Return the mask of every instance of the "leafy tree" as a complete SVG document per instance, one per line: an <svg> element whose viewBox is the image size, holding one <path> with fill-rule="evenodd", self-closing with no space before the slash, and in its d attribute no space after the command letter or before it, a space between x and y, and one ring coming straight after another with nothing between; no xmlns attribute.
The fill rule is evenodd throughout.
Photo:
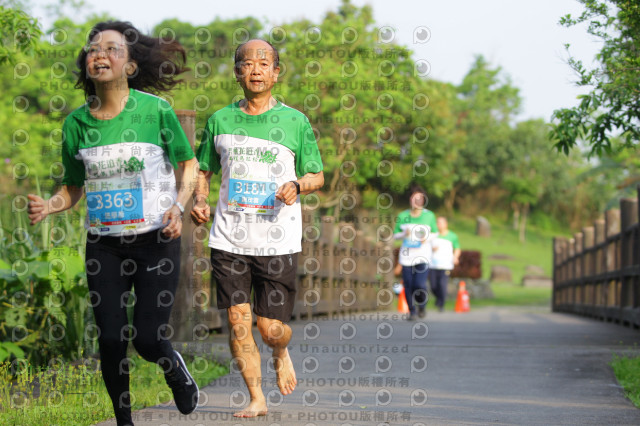
<svg viewBox="0 0 640 426"><path fill-rule="evenodd" d="M29 15L24 11L21 2L15 1L0 1L0 66L8 63L15 64L17 54L22 53L33 55L37 47L39 39L42 33L40 26L37 20Z"/></svg>
<svg viewBox="0 0 640 426"><path fill-rule="evenodd" d="M625 147L623 142L616 138L612 138L612 152L601 156L593 167L581 173L581 178L588 179L597 179L607 183L611 188L606 192L609 197L604 200L607 208L617 207L620 199L625 197L634 198L637 196L637 186L640 182L640 159L637 154L637 150L633 147Z"/></svg>
<svg viewBox="0 0 640 426"><path fill-rule="evenodd" d="M513 156L509 151L511 129L510 125L519 108L521 100L518 89L512 85L509 79L503 75L500 67L493 68L482 56L478 56L467 74L458 88L458 100L455 107L458 112L458 128L464 134L465 140L452 166L457 174L445 201L448 210L452 209L455 200L461 193L500 184L504 169Z"/></svg>
<svg viewBox="0 0 640 426"><path fill-rule="evenodd" d="M387 39L376 29L370 7L356 7L347 1L316 23L301 19L269 28L253 17L216 21L200 26L169 19L155 26L153 34L177 38L186 48L190 72L183 75L185 81L166 97L175 108L197 110L197 129L203 129L205 120L214 112L243 96L232 73L234 48L240 43L255 36L271 41L281 52L282 72L274 93L281 101L306 113L314 127L325 164L326 186L319 196L322 213L356 217L381 206L383 215L392 214L399 205L406 206L405 191L413 181L428 189L431 209L443 204L451 212L457 200L467 199L480 205L479 192L493 193L496 204L488 207L507 212L522 208L522 203L513 204L515 180L532 178L523 171L532 169L540 179L536 202L529 201L530 211L578 220L570 203L572 196L593 213L613 185L606 186L607 179L590 178L580 183L578 176L591 167L579 155L559 156L549 149L546 124L515 125L514 118L520 103L519 93L499 67L492 66L482 57L476 58L460 86L428 79L410 50ZM35 57L17 51L14 65L0 68L0 130L8 143L0 144L0 159L4 160L0 184L15 194L24 194L40 182L44 192L52 192L60 180L56 164L60 161L60 130L63 118L85 101L81 91L75 89L75 59L91 25L110 16L94 16L73 20L65 16L69 4L82 4L74 0L53 11L58 19L45 35ZM218 193L215 179L211 193ZM77 10L86 16L84 5Z"/></svg>
<svg viewBox="0 0 640 426"><path fill-rule="evenodd" d="M381 193L393 196L404 192L412 180L427 179L426 164L439 164L429 159L434 156L426 142L431 112L427 105L428 84L416 75L416 65L409 50L394 43L384 43L373 23L371 7L358 8L345 0L337 12L330 12L318 26L306 20L282 25L287 40L277 44L283 53L286 71L278 93L289 104L305 112L316 130L325 165L325 194L322 204L338 215L340 208L350 204L352 198L366 208L376 207L376 202ZM425 168L416 174L414 168L417 163ZM417 94L424 94L418 101Z"/></svg>
<svg viewBox="0 0 640 426"><path fill-rule="evenodd" d="M544 193L555 183L544 178L549 175L558 167L564 167L560 163L566 163L566 159L562 157L560 162L554 161L554 157L558 157L557 153L552 151L547 137L548 127L542 120L531 120L518 123L510 133L507 149L507 158L504 168L504 176L502 180L502 185L508 192L507 200L513 212L513 229L519 232L519 238L521 242L525 242L526 227L530 209L539 204Z"/></svg>
<svg viewBox="0 0 640 426"><path fill-rule="evenodd" d="M584 139L590 147L590 154L602 155L611 151L613 135L620 134L625 146L636 147L640 135L640 8L636 0L579 0L585 7L584 12L577 18L567 15L561 18L560 23L568 27L583 23L588 23L588 33L602 40L602 48L596 56L598 65L592 70L573 57L568 62L578 75L577 86L592 88L590 92L581 96L579 105L554 111L553 118L557 120L551 133L556 143L557 149L565 153L575 146L579 139Z"/></svg>

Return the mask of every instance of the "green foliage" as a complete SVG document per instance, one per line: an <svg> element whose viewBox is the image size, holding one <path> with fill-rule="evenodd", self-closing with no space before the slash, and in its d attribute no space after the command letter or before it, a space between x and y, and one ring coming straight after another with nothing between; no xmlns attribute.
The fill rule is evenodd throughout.
<svg viewBox="0 0 640 426"><path fill-rule="evenodd" d="M12 65L16 64L17 57L22 53L29 55L33 55L37 48L39 39L42 34L39 24L36 19L32 18L22 10L20 2L10 1L0 1L0 66L8 63Z"/></svg>
<svg viewBox="0 0 640 426"><path fill-rule="evenodd" d="M634 357L618 356L614 355L613 360L610 364L613 369L617 380L624 389L625 394L637 408L640 408L640 357Z"/></svg>
<svg viewBox="0 0 640 426"><path fill-rule="evenodd" d="M640 134L640 93L637 89L640 85L640 7L635 0L579 0L585 7L584 12L577 18L566 15L559 21L563 25L569 27L588 22L588 33L602 40L602 48L595 58L598 63L596 68L590 69L579 60L572 57L568 62L578 76L577 85L590 88L590 92L581 96L579 105L556 110L553 116L556 120L551 135L556 142L556 148L566 154L572 148L576 146L578 140L583 139L588 143L591 155L603 156L612 152L612 137L619 133L626 147L636 147Z"/></svg>
<svg viewBox="0 0 640 426"><path fill-rule="evenodd" d="M112 418L113 414L111 402L103 382L98 362L93 359L86 359L76 365L56 364L46 369L35 368L27 363L0 363L0 424L61 424L90 425ZM132 356L131 361L131 389L133 410L164 403L172 399L172 394L167 386L161 369L137 356ZM204 387L216 378L228 373L227 367L207 358L197 357L190 360L185 356L190 371L199 387Z"/></svg>
<svg viewBox="0 0 640 426"><path fill-rule="evenodd" d="M39 224L32 234L27 226L26 214L22 212L12 212L14 206L4 202L0 202L0 288L0 360L10 360L16 358L26 358L34 365L45 365L50 359L60 356L71 360L80 358L85 353L96 353L97 341L85 332L85 327L93 322L87 303L88 292L84 271L83 246L83 233L73 232L75 228L68 219L65 224L60 220L71 215L61 215L58 219ZM46 230L49 234L48 242L34 240L34 236L41 236L40 229ZM66 246L49 246L51 240L60 243L67 242Z"/></svg>
<svg viewBox="0 0 640 426"><path fill-rule="evenodd" d="M591 180L583 182L578 176L592 166L577 155L565 158L551 151L545 123L513 123L521 102L520 94L500 68L477 56L460 86L428 79L427 63L414 59L409 48L384 39L374 24L371 7L358 7L346 1L335 11L329 13L319 22L299 20L268 28L254 17L213 21L200 27L173 19L160 22L152 33L176 39L186 47L190 70L172 93L164 95L174 108L197 110L196 145L205 122L213 112L241 98L242 93L233 75L233 57L236 45L253 37L265 38L277 46L281 54L281 75L274 91L277 98L308 115L318 139L325 166L325 186L319 194L320 212L350 218L374 208L390 214L390 209L405 203L405 192L413 181L427 188L431 209L444 205L448 212L470 208L512 211L512 202L527 197L532 214L546 213L573 224L584 218L593 219L605 201L612 198L616 187ZM59 18L46 33L35 58L19 53L14 66L1 71L0 129L6 132L7 143L0 144L0 159L4 159L0 182L9 195L24 195L39 185L46 199L61 182L61 125L65 117L84 102L82 90L75 89L75 59L91 25L109 16L91 16L83 23L65 16L68 6L85 11L83 4L71 1L52 11ZM485 206L475 193L495 192L498 204ZM212 179L211 201L215 203L220 180ZM45 236L49 234L44 226L39 231Z"/></svg>
<svg viewBox="0 0 640 426"><path fill-rule="evenodd" d="M60 355L68 359L76 359L82 356L85 351L91 353L95 352L95 340L87 340L84 326L91 323L91 317L87 307L88 290L84 281L84 261L77 252L71 252L69 247L41 253L35 257L28 257L14 261L11 268L0 270L0 316L3 320L0 326L0 341L12 343L20 347L23 356L36 365L44 364L50 359ZM16 351L9 352L18 357Z"/></svg>

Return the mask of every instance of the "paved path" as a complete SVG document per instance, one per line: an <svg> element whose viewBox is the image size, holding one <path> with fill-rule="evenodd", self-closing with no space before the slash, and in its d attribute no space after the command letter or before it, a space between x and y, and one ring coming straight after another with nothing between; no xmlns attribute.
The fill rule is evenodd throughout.
<svg viewBox="0 0 640 426"><path fill-rule="evenodd" d="M408 322L395 313L361 314L338 318L293 323L294 343L290 349L300 384L293 394L283 398L277 391L271 366L263 362L264 390L270 405L269 415L256 419L234 419L231 414L247 400L247 394L239 373L231 373L205 388L202 405L190 416L181 416L172 404L137 411L136 425L243 425L247 424L288 425L441 425L511 424L516 425L640 425L640 412L623 395L608 364L614 354L640 355L640 332L622 326L571 315L555 314L540 308L482 308L465 314L429 312L425 322ZM223 336L214 344L215 352L229 356ZM268 350L262 349L264 359L268 358ZM101 425L115 425L112 420Z"/></svg>

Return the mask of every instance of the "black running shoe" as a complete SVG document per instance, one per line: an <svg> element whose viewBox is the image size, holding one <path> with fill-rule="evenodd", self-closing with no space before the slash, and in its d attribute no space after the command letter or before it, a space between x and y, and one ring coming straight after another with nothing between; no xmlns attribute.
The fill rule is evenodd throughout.
<svg viewBox="0 0 640 426"><path fill-rule="evenodd" d="M172 390L175 402L178 409L181 413L186 415L192 413L197 407L199 395L199 389L194 379L190 374L182 357L177 351L174 351L174 359L171 368L165 374L165 378L168 385Z"/></svg>

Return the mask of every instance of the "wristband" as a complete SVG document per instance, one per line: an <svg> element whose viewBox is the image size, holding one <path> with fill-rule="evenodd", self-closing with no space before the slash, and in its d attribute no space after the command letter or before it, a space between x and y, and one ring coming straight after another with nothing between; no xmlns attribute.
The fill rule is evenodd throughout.
<svg viewBox="0 0 640 426"><path fill-rule="evenodd" d="M183 205L178 201L177 200L174 204L178 207L182 214L184 214L184 210L185 210Z"/></svg>
<svg viewBox="0 0 640 426"><path fill-rule="evenodd" d="M291 181L296 187L297 194L299 195L300 193L300 184L296 181Z"/></svg>

